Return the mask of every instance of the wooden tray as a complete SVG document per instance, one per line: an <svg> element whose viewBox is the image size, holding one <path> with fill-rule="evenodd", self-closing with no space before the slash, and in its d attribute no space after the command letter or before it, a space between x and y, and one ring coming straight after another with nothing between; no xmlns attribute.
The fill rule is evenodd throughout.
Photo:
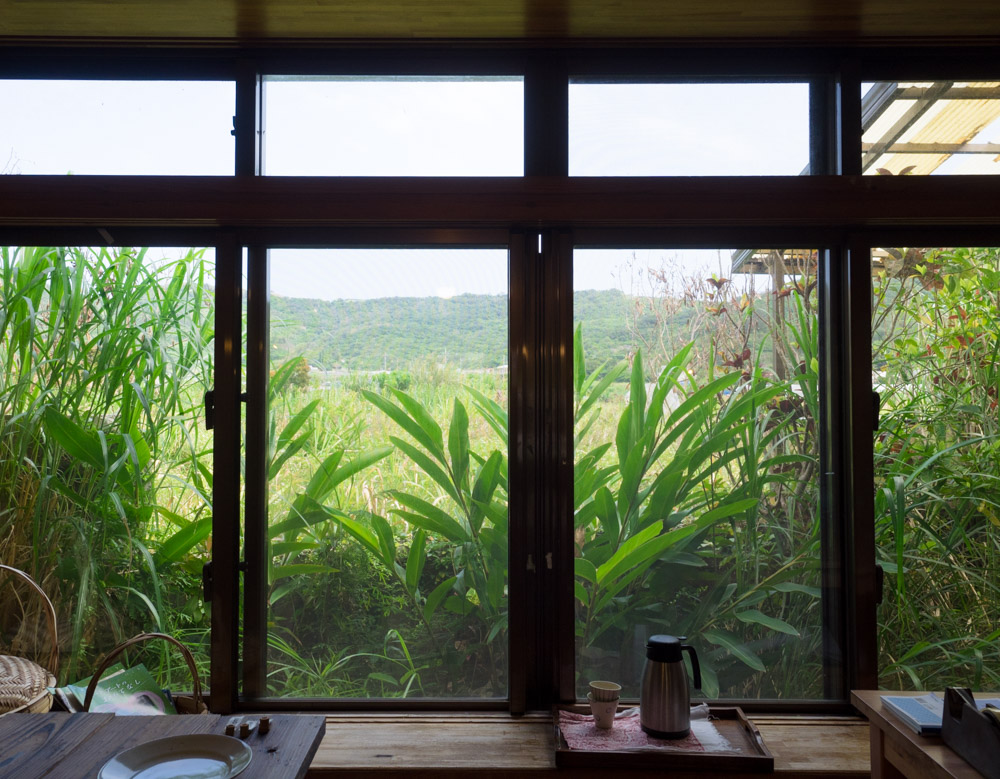
<svg viewBox="0 0 1000 779"><path fill-rule="evenodd" d="M717 772L736 771L760 773L768 773L774 771L774 758L764 744L756 727L738 707L711 706L709 712L714 725L733 747L731 752L691 752L651 748L639 750L592 750L570 749L559 727L558 710L555 713L556 766L563 768L628 768ZM582 713L590 712L586 706L568 706L559 709Z"/></svg>

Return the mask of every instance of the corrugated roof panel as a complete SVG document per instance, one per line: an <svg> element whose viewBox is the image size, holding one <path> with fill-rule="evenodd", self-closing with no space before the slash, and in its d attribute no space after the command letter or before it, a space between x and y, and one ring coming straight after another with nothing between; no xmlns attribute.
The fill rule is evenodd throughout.
<svg viewBox="0 0 1000 779"><path fill-rule="evenodd" d="M921 108L919 100L894 98L864 135L862 143L878 145L888 144L888 148L864 172L874 175L881 170L897 175L908 168L913 176L933 173L1000 174L1000 148L995 155L990 149L972 154L960 153L948 148L937 150L928 147L939 145L949 147L997 143L1000 138L981 137L1000 117L1000 99L987 98L951 99L957 89L968 88L986 89L1000 87L1000 82L955 82L947 92L949 97L935 100ZM921 151L893 151L894 144L919 144L925 146ZM925 83L898 84L898 92L914 88L933 89L934 85ZM898 124L909 112L920 114L909 118L913 122L900 134ZM962 156L962 164L949 164L946 170L938 170L954 156ZM895 130L899 137L891 137Z"/></svg>

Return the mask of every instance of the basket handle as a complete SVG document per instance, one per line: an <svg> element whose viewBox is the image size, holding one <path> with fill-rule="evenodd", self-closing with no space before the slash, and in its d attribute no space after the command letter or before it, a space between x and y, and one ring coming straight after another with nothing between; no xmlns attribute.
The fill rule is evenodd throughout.
<svg viewBox="0 0 1000 779"><path fill-rule="evenodd" d="M58 671L59 654L56 612L51 601L39 585L25 572L11 566L0 564L0 570L6 571L19 577L38 593L46 607L45 613L50 635L52 640L52 644L48 662L46 667L53 675L57 675Z"/></svg>
<svg viewBox="0 0 1000 779"><path fill-rule="evenodd" d="M89 711L91 703L101 676L105 670L109 667L114 659L129 647L153 639L162 639L174 645L180 650L191 673L193 684L193 695L197 710L201 710L203 703L200 681L192 654L188 648L181 642L169 635L160 633L143 633L130 638L110 651L104 658L91 678L87 688L83 707L83 711Z"/></svg>

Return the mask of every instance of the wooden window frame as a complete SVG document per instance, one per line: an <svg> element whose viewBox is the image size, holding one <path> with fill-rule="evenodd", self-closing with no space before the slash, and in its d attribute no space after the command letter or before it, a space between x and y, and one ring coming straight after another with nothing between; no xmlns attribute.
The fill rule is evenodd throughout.
<svg viewBox="0 0 1000 779"><path fill-rule="evenodd" d="M879 244L994 245L1000 243L1000 177L861 177L860 85L862 81L928 79L928 70L947 62L947 78L984 81L996 75L990 52L948 47L843 49L665 48L652 43L628 47L490 47L461 42L438 47L352 46L304 49L117 49L32 46L9 48L0 53L0 78L112 78L233 79L236 83L236 174L230 177L0 176L0 235L6 243L156 245L164 238L217 247L220 277L220 338L231 350L238 323L242 247L264 247L294 232L305 243L402 230L433 241L454 229L501 231L508 236L511 260L511 346L529 357L511 372L511 478L522 486L511 498L511 511L526 517L511 530L511 595L525 607L512 614L510 711L521 712L573 699L572 565L566 518L572 499L571 365L566 362L572 327L570 263L572 242L607 231L646 237L657 233L673 245L744 245L760 236L761 245L801 244L828 247L823 287L827 349L825 410L830 421L820 448L825 471L842 475L825 485L830 575L845 597L824 618L840 628L823 650L843 664L843 673L825 691L830 700L801 702L740 701L746 709L846 710L848 689L877 687L872 474L870 380L870 247ZM261 79L265 73L523 75L525 80L525 177L509 179L261 177ZM571 78L634 79L749 79L810 81L811 173L808 177L568 178L567 86ZM216 491L219 498L213 530L216 597L212 611L212 707L221 712L240 708L238 646L238 504L239 413L217 427ZM216 391L238 404L238 365L216 358ZM372 707L469 708L470 701L371 702ZM518 571L529 553L536 562L554 549L555 565L531 579ZM275 702L273 708L331 708L331 700Z"/></svg>

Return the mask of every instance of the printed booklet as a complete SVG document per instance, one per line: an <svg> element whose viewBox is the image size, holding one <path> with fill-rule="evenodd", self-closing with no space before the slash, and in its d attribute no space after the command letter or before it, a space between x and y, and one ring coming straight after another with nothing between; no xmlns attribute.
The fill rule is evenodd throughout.
<svg viewBox="0 0 1000 779"><path fill-rule="evenodd" d="M897 716L909 727L915 732L922 735L940 735L942 728L943 710L944 702L943 698L935 693L929 693L924 695L916 696L881 695L881 700L888 710ZM1000 707L1000 698L977 700L978 709L982 710L989 704Z"/></svg>
<svg viewBox="0 0 1000 779"><path fill-rule="evenodd" d="M90 708L91 712L114 713L118 715L145 715L176 714L176 709L167 694L159 688L149 671L141 664L127 669L118 662L108 669L98 682ZM56 690L59 698L69 710L82 711L88 685L90 681L90 677Z"/></svg>

